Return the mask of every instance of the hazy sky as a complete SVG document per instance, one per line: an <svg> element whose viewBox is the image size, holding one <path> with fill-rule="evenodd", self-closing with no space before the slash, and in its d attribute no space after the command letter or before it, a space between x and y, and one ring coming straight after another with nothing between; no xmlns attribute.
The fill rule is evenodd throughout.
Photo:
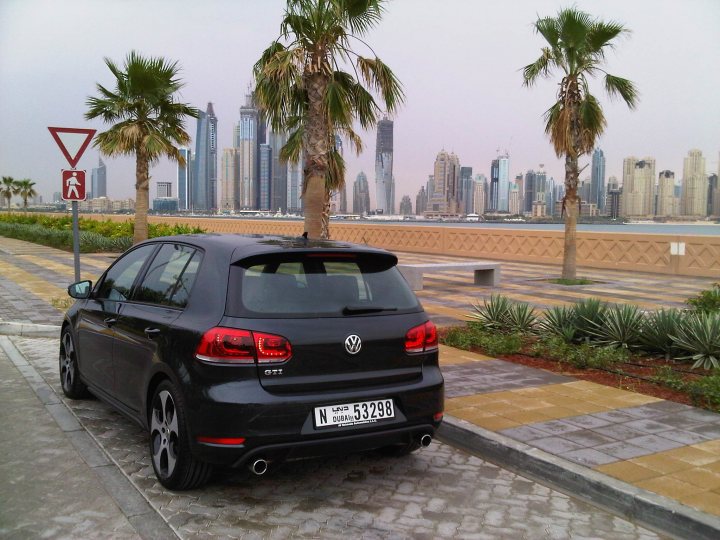
<svg viewBox="0 0 720 540"><path fill-rule="evenodd" d="M113 79L102 58L107 56L121 64L130 49L179 61L185 83L181 99L204 110L211 100L218 118L219 148L232 146L232 131L252 77L252 65L278 33L285 0L0 0L0 174L35 180L46 201L60 188L60 169L68 167L46 126L104 128L100 121L85 122L86 98L95 94L96 82L113 87ZM538 16L548 16L573 3L554 0L396 0L389 2L383 22L365 39L403 82L407 100L394 118L396 205L405 193L414 196L433 171L434 156L443 148L456 153L462 163L489 177L490 162L499 151L509 150L512 176L544 163L549 175L561 180L565 174L544 133L543 114L553 101L559 76L528 89L522 86L521 68L538 57L543 41L530 27ZM607 71L634 80L640 92L640 104L634 112L605 96L599 80L592 86L604 107L609 126L599 143L607 158L607 176L620 176L624 156L655 156L658 170L671 169L681 178L683 159L689 149L698 147L706 157L708 173L717 172L720 147L720 0L576 0L575 5L597 17L619 21L633 31L608 56ZM112 198L134 197L134 157L108 159L108 195ZM361 157L346 154L349 186L362 169L374 181L375 131L363 135L365 150ZM175 165L162 161L151 170L154 197L156 181L175 181ZM89 148L77 167L89 170L97 165L98 151ZM186 129L194 138L196 122L190 118Z"/></svg>

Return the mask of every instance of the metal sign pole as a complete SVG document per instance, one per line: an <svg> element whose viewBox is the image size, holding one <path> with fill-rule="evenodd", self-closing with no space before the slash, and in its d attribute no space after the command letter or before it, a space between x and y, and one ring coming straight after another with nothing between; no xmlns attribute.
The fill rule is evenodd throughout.
<svg viewBox="0 0 720 540"><path fill-rule="evenodd" d="M73 233L74 268L75 282L80 281L80 266L79 249L80 241L79 243L78 202L72 200Z"/></svg>

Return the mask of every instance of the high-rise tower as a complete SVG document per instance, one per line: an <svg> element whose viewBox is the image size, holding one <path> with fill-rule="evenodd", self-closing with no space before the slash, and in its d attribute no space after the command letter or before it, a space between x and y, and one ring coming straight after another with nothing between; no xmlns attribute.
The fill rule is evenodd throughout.
<svg viewBox="0 0 720 540"><path fill-rule="evenodd" d="M280 151L287 142L287 134L270 131L268 137L268 144L270 145L272 162L271 171L272 178L271 183L271 210L276 211L287 212L287 186L288 166L287 162L280 159Z"/></svg>
<svg viewBox="0 0 720 540"><path fill-rule="evenodd" d="M460 214L458 195L459 189L460 163L458 157L453 153L448 154L444 149L437 156L434 164L433 187L432 193L428 194L429 198L427 214L432 216L455 215Z"/></svg>
<svg viewBox="0 0 720 540"><path fill-rule="evenodd" d="M605 159L603 151L598 148L593 151L592 162L590 196L588 202L592 204L596 204L598 211L603 212L605 208Z"/></svg>
<svg viewBox="0 0 720 540"><path fill-rule="evenodd" d="M377 123L376 157L375 161L376 203L376 208L386 214L390 214L394 213L394 194L393 161L393 121L385 118Z"/></svg>
<svg viewBox="0 0 720 540"><path fill-rule="evenodd" d="M177 164L177 176L178 210L187 210L191 208L190 202L192 169L192 151L188 148L179 148L179 152L184 160L184 165Z"/></svg>
<svg viewBox="0 0 720 540"><path fill-rule="evenodd" d="M101 158L99 158L98 167L91 170L91 194L93 198L107 197L107 171L106 166Z"/></svg>
<svg viewBox="0 0 720 540"><path fill-rule="evenodd" d="M196 143L194 165L192 180L192 211L208 212L213 211L216 207L217 161L217 122L212 103L208 103L206 112L200 111L197 122Z"/></svg>
<svg viewBox="0 0 720 540"><path fill-rule="evenodd" d="M682 185L681 206L683 215L698 216L705 216L707 211L707 203L708 179L706 175L705 160L700 150L695 149L688 151L688 156L684 158Z"/></svg>
<svg viewBox="0 0 720 540"><path fill-rule="evenodd" d="M366 174L361 171L357 176L353 186L352 212L359 215L366 214L370 211L370 200L369 187Z"/></svg>
<svg viewBox="0 0 720 540"><path fill-rule="evenodd" d="M238 191L240 209L257 209L258 183L258 173L257 169L259 165L258 152L258 111L253 103L252 94L248 92L245 104L240 107L240 119L234 131L234 147L239 150L238 166L239 170L238 176L239 182Z"/></svg>

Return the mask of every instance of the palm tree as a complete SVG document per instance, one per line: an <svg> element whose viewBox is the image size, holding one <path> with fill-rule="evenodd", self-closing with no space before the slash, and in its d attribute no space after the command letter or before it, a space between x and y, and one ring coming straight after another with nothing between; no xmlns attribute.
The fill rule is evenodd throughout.
<svg viewBox="0 0 720 540"><path fill-rule="evenodd" d="M18 188L18 181L14 180L14 178L7 176L2 176L2 183L0 183L0 193L6 200L8 211L10 211L11 197L19 193Z"/></svg>
<svg viewBox="0 0 720 540"><path fill-rule="evenodd" d="M28 202L29 198L37 196L37 193L34 187L37 184L29 179L25 179L17 181L18 189L18 194L22 197L23 201L23 207L27 210Z"/></svg>
<svg viewBox="0 0 720 540"><path fill-rule="evenodd" d="M559 70L562 76L557 95L557 101L545 113L545 131L549 136L558 157L565 156L565 195L562 202L565 219L565 233L562 278L576 279L576 227L580 204L577 190L579 173L578 160L581 155L591 153L597 139L605 129L606 122L600 103L590 92L588 78L603 73L605 89L610 97L620 96L631 110L637 104L638 94L633 82L611 75L602 68L607 50L615 47L614 39L630 32L619 23L600 21L575 8L561 9L557 16L538 19L533 28L547 41L539 59L525 67L523 71L524 85L530 87L541 77L549 78L553 70Z"/></svg>
<svg viewBox="0 0 720 540"><path fill-rule="evenodd" d="M104 61L116 79L115 91L110 91L98 83L96 87L101 97L89 97L86 103L90 109L85 115L86 119L102 118L105 123L115 123L109 130L97 135L93 144L105 155L136 155L136 202L134 236L134 243L147 239L148 235L147 216L149 205L149 165L164 155L184 166L184 159L177 147L190 143L190 137L184 128L184 116L198 117L198 110L175 100L174 93L184 86L178 77L179 69L177 62L169 62L161 57L144 57L133 50L127 57L122 71L109 57Z"/></svg>
<svg viewBox="0 0 720 540"><path fill-rule="evenodd" d="M360 38L378 23L384 10L384 0L288 0L279 38L266 49L254 67L256 83L255 100L274 131L288 131L288 141L279 154L281 159L297 163L302 155L304 172L303 193L306 232L310 238L329 238L328 217L330 193L344 186L345 162L335 146L335 136L339 135L348 140L357 153L362 152L362 141L352 127L356 120L364 130L374 126L382 112L370 91L380 94L385 112L393 113L404 98L401 85L391 69L380 60L370 48L373 57L363 57L351 49L351 41L367 45ZM353 73L342 70L347 63L353 67Z"/></svg>

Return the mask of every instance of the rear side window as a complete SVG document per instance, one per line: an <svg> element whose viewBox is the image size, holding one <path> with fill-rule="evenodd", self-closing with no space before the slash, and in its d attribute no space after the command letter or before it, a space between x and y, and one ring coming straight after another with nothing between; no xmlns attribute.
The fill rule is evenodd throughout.
<svg viewBox="0 0 720 540"><path fill-rule="evenodd" d="M136 301L174 307L185 307L190 291L196 275L200 256L197 251L190 247L178 244L164 244L155 256L133 298Z"/></svg>
<svg viewBox="0 0 720 540"><path fill-rule="evenodd" d="M335 316L405 312L420 310L419 302L389 258L357 255L337 258L320 254L290 258L255 259L244 263L234 269L231 278L234 283L230 290L235 297L228 304L233 311L241 311L272 316Z"/></svg>
<svg viewBox="0 0 720 540"><path fill-rule="evenodd" d="M149 244L137 248L122 256L108 271L103 281L95 294L96 299L106 299L116 301L125 301L129 298L133 284L147 259L155 249L156 245Z"/></svg>

